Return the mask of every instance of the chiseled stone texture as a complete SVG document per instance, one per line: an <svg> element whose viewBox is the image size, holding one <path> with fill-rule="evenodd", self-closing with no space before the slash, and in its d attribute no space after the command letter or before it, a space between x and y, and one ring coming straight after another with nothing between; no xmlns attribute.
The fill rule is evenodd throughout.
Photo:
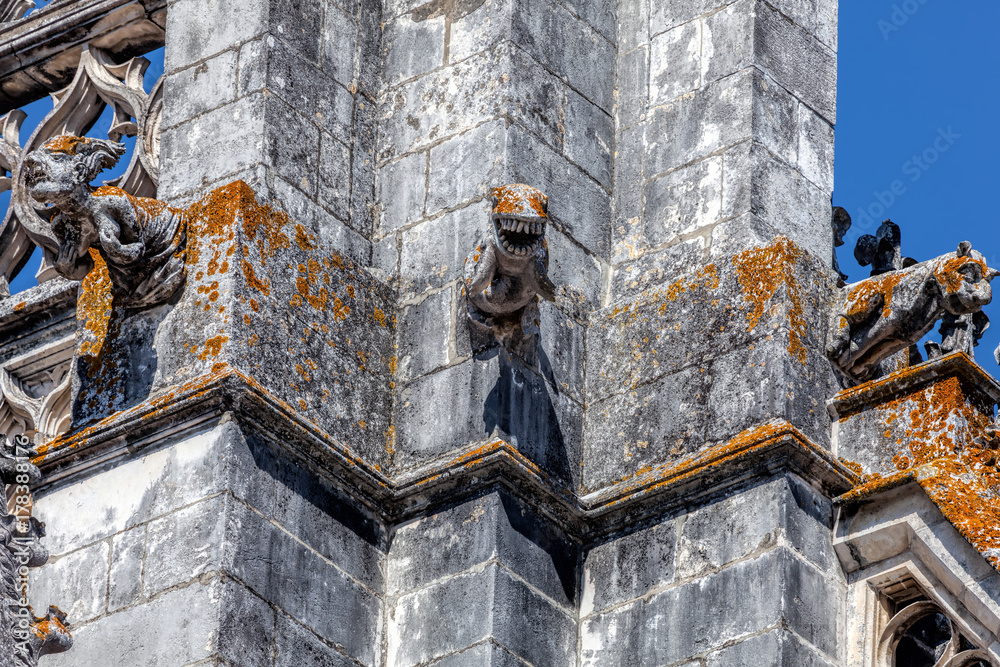
<svg viewBox="0 0 1000 667"><path fill-rule="evenodd" d="M40 492L36 504L60 539L46 541L54 556L33 578L31 594L36 609L54 604L67 610L76 642L68 661L56 664L88 664L91 656L96 664L180 665L215 656L231 664L264 667L277 655L278 665L311 658L319 664L380 664L384 547L384 530L377 520L340 491L269 445L259 436L228 421L214 428L139 452L94 475L68 480ZM138 627L162 629L156 632L136 633Z"/></svg>
<svg viewBox="0 0 1000 667"><path fill-rule="evenodd" d="M835 664L838 653L838 620L846 584L832 549L832 510L829 501L795 476L785 476L732 494L679 517L618 537L589 550L585 563L581 629L582 665L667 665L701 658L718 665L744 664L747 655L756 655L756 664L828 664ZM762 643L748 654L730 645L742 640ZM768 640L761 633L774 634Z"/></svg>

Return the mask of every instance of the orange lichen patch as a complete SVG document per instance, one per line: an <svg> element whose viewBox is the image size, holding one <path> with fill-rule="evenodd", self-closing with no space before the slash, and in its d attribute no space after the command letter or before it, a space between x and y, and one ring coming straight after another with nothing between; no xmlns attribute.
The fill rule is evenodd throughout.
<svg viewBox="0 0 1000 667"><path fill-rule="evenodd" d="M744 299L750 307L747 316L750 332L758 325L768 303L783 285L786 289L786 293L790 306L788 313L789 339L788 352L803 364L807 363L805 341L807 326L802 305L803 294L796 278L794 269L806 254L787 237L779 237L771 243L762 247L749 249L736 255L733 260L737 273L737 279L743 291Z"/></svg>
<svg viewBox="0 0 1000 667"><path fill-rule="evenodd" d="M381 327L385 328L387 325L387 320L385 315L383 311L377 307L374 309L373 318Z"/></svg>
<svg viewBox="0 0 1000 667"><path fill-rule="evenodd" d="M198 355L199 360L205 361L209 355L216 356L221 352L222 347L228 340L228 336L224 335L217 335L205 341L205 348L203 352ZM194 351L195 347L191 349Z"/></svg>
<svg viewBox="0 0 1000 667"><path fill-rule="evenodd" d="M252 265L244 259L241 259L241 266L248 286L260 292L266 296L270 296L270 287L269 282L265 279L258 279ZM252 308L257 302L252 300L251 304Z"/></svg>
<svg viewBox="0 0 1000 667"><path fill-rule="evenodd" d="M317 246L311 235L307 231L302 224L297 223L295 226L296 231L295 238L296 243L301 250L306 251L315 250Z"/></svg>
<svg viewBox="0 0 1000 667"><path fill-rule="evenodd" d="M66 134L51 139L44 144L43 148L51 152L58 152L75 156L80 145L87 145L91 143L91 138Z"/></svg>
<svg viewBox="0 0 1000 667"><path fill-rule="evenodd" d="M333 314L336 321L343 321L349 316L351 311L349 307L344 304L339 298L334 298L334 307Z"/></svg>
<svg viewBox="0 0 1000 667"><path fill-rule="evenodd" d="M860 477L864 476L864 470L862 465L856 462L851 461L843 458L839 458L840 462L846 467Z"/></svg>
<svg viewBox="0 0 1000 667"><path fill-rule="evenodd" d="M659 308L660 315L666 315L671 308L670 304L675 301L686 292L702 288L715 290L719 285L719 280L715 264L710 264L697 271L693 276L682 278L669 285L664 289L658 290L654 298L658 298L664 302Z"/></svg>
<svg viewBox="0 0 1000 667"><path fill-rule="evenodd" d="M513 184L496 188L491 192L495 202L493 209L494 214L504 216L533 217L547 218L547 197L535 188L522 184Z"/></svg>
<svg viewBox="0 0 1000 667"><path fill-rule="evenodd" d="M877 406L878 414L883 423L892 424L892 428L883 433L884 441L881 445L885 448L897 470L902 470L946 456L954 455L978 433L983 433L991 421L992 411L985 406L979 406L969 397L975 395L959 376L951 376L938 379L926 387L902 397L887 401Z"/></svg>
<svg viewBox="0 0 1000 667"><path fill-rule="evenodd" d="M15 305L14 310L16 312L23 310L26 307L27 303L26 301L19 303Z"/></svg>
<svg viewBox="0 0 1000 667"><path fill-rule="evenodd" d="M880 304L882 308L882 317L888 317L891 313L891 306L895 288L907 274L903 272L891 272L882 276L863 281L850 290L846 299L844 312L850 317L857 317L873 312Z"/></svg>
<svg viewBox="0 0 1000 667"><path fill-rule="evenodd" d="M984 260L969 256L960 257L956 256L938 264L934 272L937 282L945 288L946 293L952 294L960 290L965 278L961 270L969 264L975 264L979 266L981 275L988 276L990 271Z"/></svg>

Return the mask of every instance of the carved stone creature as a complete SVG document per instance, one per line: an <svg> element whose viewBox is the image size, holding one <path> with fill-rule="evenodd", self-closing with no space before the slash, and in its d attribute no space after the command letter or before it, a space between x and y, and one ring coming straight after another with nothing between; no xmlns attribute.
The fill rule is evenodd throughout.
<svg viewBox="0 0 1000 667"><path fill-rule="evenodd" d="M944 315L939 331L942 337L942 343L930 342L924 344L928 359L938 358L954 352L963 352L969 356L974 358L974 350L990 325L989 317L984 313L979 311L974 313L958 316L948 313Z"/></svg>
<svg viewBox="0 0 1000 667"><path fill-rule="evenodd" d="M124 308L145 308L164 302L174 294L185 280L184 248L186 239L183 212L154 199L133 197L120 188L109 186L94 188L89 184L103 170L114 166L126 148L118 142L66 135L51 140L25 157L28 191L36 201L50 205L56 210L51 222L52 231L60 243L54 269L69 280L81 280L94 265L88 250L95 248L106 262L112 284Z"/></svg>
<svg viewBox="0 0 1000 667"><path fill-rule="evenodd" d="M544 236L548 217L546 196L535 188L520 183L496 188L492 193L492 208L489 227L473 251L465 261L465 283L470 321L473 332L492 337L529 363L534 363L538 328L537 297L552 301L555 297L555 286L547 276L548 252Z"/></svg>
<svg viewBox="0 0 1000 667"><path fill-rule="evenodd" d="M915 344L930 331L938 320L947 315L961 317L979 312L992 298L990 282L999 272L988 267L982 255L972 250L970 243L962 242L955 253L865 280L850 288L834 319L827 355L846 376L861 383L872 378L879 363L897 352Z"/></svg>
<svg viewBox="0 0 1000 667"><path fill-rule="evenodd" d="M24 513L30 510L31 502L29 489L41 479L41 472L29 459L37 454L22 436L16 436L11 443L4 436L0 436L0 488L6 486L13 494L0 505L0 618L0 664L4 667L37 667L39 656L67 651L73 643L65 624L65 615L55 607L50 607L45 617L36 617L25 600L24 568L36 568L46 563L49 555L39 540L45 533L43 524L33 517L26 517Z"/></svg>
<svg viewBox="0 0 1000 667"><path fill-rule="evenodd" d="M901 255L901 232L899 227L890 220L885 220L880 226L874 235L863 235L857 241L854 253L856 259L861 266L871 265L871 277L902 269L917 264L916 260Z"/></svg>

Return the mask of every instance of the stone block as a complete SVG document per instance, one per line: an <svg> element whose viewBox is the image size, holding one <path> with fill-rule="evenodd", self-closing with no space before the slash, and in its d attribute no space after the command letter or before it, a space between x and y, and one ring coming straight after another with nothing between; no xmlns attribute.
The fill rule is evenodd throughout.
<svg viewBox="0 0 1000 667"><path fill-rule="evenodd" d="M487 642L459 652L429 664L432 667L530 667L526 663L495 643Z"/></svg>
<svg viewBox="0 0 1000 667"><path fill-rule="evenodd" d="M701 86L702 62L702 24L698 21L692 21L662 33L652 38L650 43L649 88L649 106L654 107L669 103L681 96L696 90Z"/></svg>
<svg viewBox="0 0 1000 667"><path fill-rule="evenodd" d="M105 613L108 602L109 541L104 541L84 547L64 556L53 558L42 568L32 571L29 580L29 600L36 613L46 609L51 605L57 606L67 614L67 620L74 625L85 623Z"/></svg>
<svg viewBox="0 0 1000 667"><path fill-rule="evenodd" d="M357 17L349 14L341 8L329 3L325 12L324 27L321 37L322 41L322 56L320 62L322 71L346 88L350 87L355 81L355 60L358 53L358 35L359 27ZM361 54L364 59L369 54Z"/></svg>
<svg viewBox="0 0 1000 667"><path fill-rule="evenodd" d="M202 113L234 101L237 94L237 51L231 50L167 76L164 82L164 98L172 101L163 105L163 127L170 127L190 119Z"/></svg>
<svg viewBox="0 0 1000 667"><path fill-rule="evenodd" d="M676 241L681 235L687 235L718 221L722 214L723 184L723 157L715 156L686 166L649 181L645 186L643 228L646 241L652 246L658 246Z"/></svg>
<svg viewBox="0 0 1000 667"><path fill-rule="evenodd" d="M36 505L47 526L46 547L56 556L116 534L182 507L213 493L219 488L224 468L217 463L223 455L221 432L217 429L184 438L179 441L126 461L100 474L48 489L36 498ZM82 515L77 508L85 506L89 510Z"/></svg>
<svg viewBox="0 0 1000 667"><path fill-rule="evenodd" d="M395 667L411 667L460 650L490 638L530 663L556 666L573 664L576 638L575 624L570 617L533 592L498 566L492 565L480 571L460 575L400 598L393 612L394 624L390 624L388 640L388 665Z"/></svg>
<svg viewBox="0 0 1000 667"><path fill-rule="evenodd" d="M445 455L461 447L489 437L504 437L524 455L567 484L578 482L579 444L582 432L582 408L571 400L557 393L538 375L500 351L440 371L411 382L400 392L397 420L397 466L414 466ZM443 424L437 416L448 413L451 417Z"/></svg>
<svg viewBox="0 0 1000 667"><path fill-rule="evenodd" d="M376 195L375 184L376 175L377 111L375 104L364 96L358 96L355 102L355 112L353 132L353 146L351 158L351 180L350 217L348 223L366 237L370 238L374 235L376 227L376 213L379 207L379 200Z"/></svg>
<svg viewBox="0 0 1000 667"><path fill-rule="evenodd" d="M416 304L406 306L401 310L397 327L398 343L397 347L399 378L405 381L424 375L447 364L449 360L449 349L451 334L453 293L455 288L448 288L442 291L432 294ZM460 311L460 316L465 316L464 302Z"/></svg>
<svg viewBox="0 0 1000 667"><path fill-rule="evenodd" d="M699 20L703 27L703 56L701 64L702 83L707 84L724 78L753 66L755 62L755 29L757 0L740 0L723 6L717 11ZM713 4L724 5L720 1Z"/></svg>
<svg viewBox="0 0 1000 667"><path fill-rule="evenodd" d="M405 593L433 581L473 569L479 564L497 561L569 611L575 603L576 559L575 542L548 524L546 520L504 491L493 490L480 497L400 526L393 536L388 564L388 587L391 596Z"/></svg>
<svg viewBox="0 0 1000 667"><path fill-rule="evenodd" d="M184 195L193 195L223 177L240 172L264 161L265 100L263 94L252 94L206 113L186 123L163 130L161 141L161 165L158 196L168 201Z"/></svg>
<svg viewBox="0 0 1000 667"><path fill-rule="evenodd" d="M757 18L755 42L756 54L756 63L773 76L775 80L833 125L836 121L837 61L835 52L807 32L761 2L757 6Z"/></svg>
<svg viewBox="0 0 1000 667"><path fill-rule="evenodd" d="M584 326L564 313L551 303L543 301L539 304L540 326L541 334L539 340L539 360L540 372L556 390L567 395L578 403L584 404L585 332Z"/></svg>
<svg viewBox="0 0 1000 667"><path fill-rule="evenodd" d="M662 2L650 3L649 34L656 35L691 21L725 4L726 0L667 0Z"/></svg>
<svg viewBox="0 0 1000 667"><path fill-rule="evenodd" d="M153 521L148 526L148 532L144 573L143 592L145 597L150 597L169 587L186 583L204 574L217 571L222 564L223 542L227 511L234 501L223 495L206 500Z"/></svg>
<svg viewBox="0 0 1000 667"><path fill-rule="evenodd" d="M648 250L634 261L621 265L614 270L611 278L610 301L614 303L622 303L635 299L667 285L684 275L694 273L706 265L707 258L708 235L707 230L704 235L695 236L659 250Z"/></svg>
<svg viewBox="0 0 1000 667"><path fill-rule="evenodd" d="M794 239L795 243L824 261L832 255L833 249L830 228L830 193L822 190L808 180L792 165L776 158L768 151L754 142L746 142L726 152L724 156L723 177L726 184L723 193L723 216L733 218L752 212L756 221L766 226L753 235L758 243L767 242L776 235L784 235ZM733 254L753 242L738 232L720 229L726 236L735 235L731 241L719 237L719 247L712 250L715 255ZM724 224L727 228L737 227L744 233L752 231L754 221L730 221Z"/></svg>
<svg viewBox="0 0 1000 667"><path fill-rule="evenodd" d="M592 27L606 39L614 45L617 41L618 36L617 25L617 3L611 0L566 0L565 4L576 14Z"/></svg>
<svg viewBox="0 0 1000 667"><path fill-rule="evenodd" d="M798 104L798 169L806 178L824 192L832 192L834 183L834 129L832 125L805 105Z"/></svg>
<svg viewBox="0 0 1000 667"><path fill-rule="evenodd" d="M452 577L436 585L421 589L399 599L390 613L387 634L387 667L412 667L452 653L487 639L491 636L494 611L496 564L480 570Z"/></svg>
<svg viewBox="0 0 1000 667"><path fill-rule="evenodd" d="M593 667L613 661L623 667L670 664L700 655L740 637L782 624L825 652L835 655L839 638L837 627L839 600L844 591L829 582L817 571L791 555L787 550L779 548L754 559L742 561L718 572L584 621L582 632L582 666ZM649 627L656 627L658 632L649 632Z"/></svg>
<svg viewBox="0 0 1000 667"><path fill-rule="evenodd" d="M381 219L379 230L381 234L390 234L401 227L405 227L417 221L423 216L427 185L428 154L424 153L416 153L384 166L378 172L378 185Z"/></svg>
<svg viewBox="0 0 1000 667"><path fill-rule="evenodd" d="M277 175L293 184L311 198L316 196L319 177L317 171L319 153L320 131L313 122L277 97L269 96L265 103L265 120L267 131L264 135L264 158L268 167Z"/></svg>
<svg viewBox="0 0 1000 667"><path fill-rule="evenodd" d="M244 0L237 6L226 0L178 0L171 5L171 10L168 14L166 30L171 36L165 52L165 70L169 73L186 67L223 51L230 49L267 32L269 28L269 6L272 0ZM234 20L234 12L238 12L239 20Z"/></svg>
<svg viewBox="0 0 1000 667"><path fill-rule="evenodd" d="M617 7L618 29L618 43L619 53L626 53L643 44L648 43L650 32L650 14L649 3L644 0L620 0Z"/></svg>
<svg viewBox="0 0 1000 667"><path fill-rule="evenodd" d="M166 593L145 604L99 618L93 622L72 629L74 641L72 650L46 657L44 662L55 667L76 667L80 665L133 665L137 667L157 667L163 665L185 665L214 656L216 651L219 623L221 585L217 580L205 585L200 583ZM137 632L142 628L156 628L157 632Z"/></svg>
<svg viewBox="0 0 1000 667"><path fill-rule="evenodd" d="M532 665L550 665L554 667L570 667L576 665L577 627L574 619L565 611L559 609L504 570L495 569L496 580L494 592L492 634L499 643Z"/></svg>
<svg viewBox="0 0 1000 667"><path fill-rule="evenodd" d="M642 232L642 196L644 177L645 137L646 123L640 123L616 133L614 168L614 188L612 193L611 262L618 263L638 258L646 247Z"/></svg>
<svg viewBox="0 0 1000 667"><path fill-rule="evenodd" d="M267 87L267 36L263 36L257 39L244 43L240 48L238 54L237 87L237 97L242 97L251 93L261 91Z"/></svg>
<svg viewBox="0 0 1000 667"><path fill-rule="evenodd" d="M444 209L452 209L488 195L496 187L504 184L507 167L507 128L504 119L482 124L474 129L450 139L431 149L429 163L429 175L427 183L427 213L433 214ZM488 227L488 208L483 212L481 229ZM474 248L475 238L468 238L468 253Z"/></svg>
<svg viewBox="0 0 1000 667"><path fill-rule="evenodd" d="M416 13L401 15L385 24L383 35L383 46L385 55L384 72L385 80L383 84L390 88L401 82L426 73L444 64L446 23L444 14L426 18Z"/></svg>
<svg viewBox="0 0 1000 667"><path fill-rule="evenodd" d="M141 526L113 536L112 543L109 578L108 611L113 612L137 602L142 592L142 574L146 542L146 526ZM41 609L46 607L37 606Z"/></svg>
<svg viewBox="0 0 1000 667"><path fill-rule="evenodd" d="M305 468L298 461L289 461L282 465L278 474L277 501L274 519L285 530L372 590L381 591L385 585L383 575L385 530L379 521L367 510L349 498L346 493L318 476L316 472Z"/></svg>
<svg viewBox="0 0 1000 667"><path fill-rule="evenodd" d="M319 136L318 195L319 202L339 220L346 223L352 223L351 208L351 188L352 182L351 165L351 154L348 148L330 133L321 132ZM372 228L358 230L370 234Z"/></svg>
<svg viewBox="0 0 1000 667"><path fill-rule="evenodd" d="M524 183L537 188L547 195L549 217L555 226L593 254L602 257L607 257L610 246L610 231L607 225L611 215L611 202L609 193L563 156L517 126L512 126L508 136L508 164L507 181ZM580 266L594 265L593 260ZM550 252L553 243L550 236Z"/></svg>
<svg viewBox="0 0 1000 667"><path fill-rule="evenodd" d="M353 580L314 551L242 505L236 505L227 518L225 559L227 570L256 593L329 642L341 645L348 655L367 665L374 664L378 649L379 622L381 602L376 595Z"/></svg>
<svg viewBox="0 0 1000 667"><path fill-rule="evenodd" d="M676 566L678 579L686 579L701 576L743 559L773 548L780 543L789 545L819 568L832 574L839 572L832 546L832 511L829 500L817 493L796 477L787 476L778 478L732 494L723 499L700 508L688 514L679 532Z"/></svg>
<svg viewBox="0 0 1000 667"><path fill-rule="evenodd" d="M746 71L712 83L697 91L651 113L650 123L646 135L646 174L657 174L683 165L737 143L752 136L752 107L754 78L759 75Z"/></svg>
<svg viewBox="0 0 1000 667"><path fill-rule="evenodd" d="M676 520L667 520L651 526L641 526L630 532L613 538L588 550L584 558L580 615L585 617L615 605L642 597L655 588L671 584L675 578L674 564L677 536L677 527L684 522Z"/></svg>
<svg viewBox="0 0 1000 667"><path fill-rule="evenodd" d="M618 66L618 83L617 114L619 126L625 128L632 126L640 120L646 111L649 99L649 68L650 46L641 46L619 57Z"/></svg>
<svg viewBox="0 0 1000 667"><path fill-rule="evenodd" d="M553 3L542 3L526 1L518 4L518 11L513 12L510 32L512 41L549 69L562 77L583 96L610 114L613 106L613 77L615 57L613 45L598 34L560 5Z"/></svg>
<svg viewBox="0 0 1000 667"><path fill-rule="evenodd" d="M566 91L565 124L565 153L568 158L603 186L610 190L612 181L613 119L609 115L568 87Z"/></svg>
<svg viewBox="0 0 1000 667"><path fill-rule="evenodd" d="M456 7L457 11L453 11L450 15L449 61L453 63L459 62L479 53L493 49L503 42L510 39L511 15L518 10L519 0L492 0L491 2L462 4Z"/></svg>
<svg viewBox="0 0 1000 667"><path fill-rule="evenodd" d="M706 663L707 667L748 667L765 664L777 667L830 667L834 664L818 653L815 648L806 644L793 633L783 630L775 630L766 634L752 637L732 646L709 654Z"/></svg>
<svg viewBox="0 0 1000 667"><path fill-rule="evenodd" d="M323 30L324 0L269 0L270 8L268 16L268 26L270 33L291 46L305 59L317 65L320 60L320 46Z"/></svg>
<svg viewBox="0 0 1000 667"><path fill-rule="evenodd" d="M507 77L504 73L507 49L500 47L494 51L478 54L456 64L433 72L399 86L386 100L381 109L378 160L386 160L420 150L440 140L460 133L501 115L505 108L503 91L507 86ZM445 90L449 91L449 95L440 95Z"/></svg>
<svg viewBox="0 0 1000 667"><path fill-rule="evenodd" d="M488 221L488 209L484 203L445 213L440 217L422 223L403 232L399 278L400 299L409 299L427 290L439 288L461 277L466 257L474 249L478 233L486 228Z"/></svg>
<svg viewBox="0 0 1000 667"><path fill-rule="evenodd" d="M691 454L704 444L707 424L712 421L708 405L713 378L711 368L693 367L646 384L642 384L603 401L593 403L587 412L584 451L584 489L592 490L627 477L638 470L679 460Z"/></svg>
<svg viewBox="0 0 1000 667"><path fill-rule="evenodd" d="M359 55L358 62L357 87L359 92L369 100L373 101L377 99L382 82L383 62L381 55L383 51L382 42L383 0L360 0L358 48Z"/></svg>
<svg viewBox="0 0 1000 667"><path fill-rule="evenodd" d="M311 631L283 614L278 614L274 667L354 667L357 663L347 656L322 641Z"/></svg>
<svg viewBox="0 0 1000 667"><path fill-rule="evenodd" d="M239 583L230 579L223 582L220 600L220 616L218 634L218 657L227 664L238 665L242 667L271 667L275 643L275 612L266 602Z"/></svg>

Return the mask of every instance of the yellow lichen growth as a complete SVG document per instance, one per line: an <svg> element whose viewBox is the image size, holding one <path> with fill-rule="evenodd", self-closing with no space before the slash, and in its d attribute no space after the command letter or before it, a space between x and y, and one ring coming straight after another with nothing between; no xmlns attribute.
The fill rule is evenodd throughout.
<svg viewBox="0 0 1000 667"><path fill-rule="evenodd" d="M852 288L847 297L844 312L850 317L862 316L875 310L879 301L881 301L882 317L888 317L891 313L891 307L895 288L906 275L902 272L891 272L880 277L872 278L864 281Z"/></svg>
<svg viewBox="0 0 1000 667"><path fill-rule="evenodd" d="M751 307L746 314L750 332L755 329L764 313L767 304L783 285L786 289L786 297L789 303L788 317L789 335L788 352L803 364L807 362L804 342L807 331L802 302L804 296L795 276L795 268L802 260L805 253L786 237L779 237L769 245L744 251L736 255L733 260L737 273L737 279L743 291L744 300Z"/></svg>

